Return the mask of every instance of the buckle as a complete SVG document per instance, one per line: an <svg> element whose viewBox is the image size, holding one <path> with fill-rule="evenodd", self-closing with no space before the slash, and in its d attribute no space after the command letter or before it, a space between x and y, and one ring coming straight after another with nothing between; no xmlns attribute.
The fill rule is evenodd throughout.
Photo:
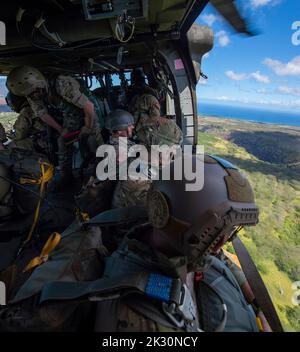
<svg viewBox="0 0 300 352"><path fill-rule="evenodd" d="M186 285L187 284L183 284L182 287L180 303L177 308L178 310L182 315L185 320L190 321L195 321L196 319L196 307L192 296L189 290Z"/></svg>
<svg viewBox="0 0 300 352"><path fill-rule="evenodd" d="M181 279L173 279L169 277L158 274L150 274L146 285L145 292L146 295L152 298L162 301L162 307L164 312L175 325L176 327L181 328L185 327L190 329L192 331L196 331L196 307L192 296L186 284L182 284Z"/></svg>

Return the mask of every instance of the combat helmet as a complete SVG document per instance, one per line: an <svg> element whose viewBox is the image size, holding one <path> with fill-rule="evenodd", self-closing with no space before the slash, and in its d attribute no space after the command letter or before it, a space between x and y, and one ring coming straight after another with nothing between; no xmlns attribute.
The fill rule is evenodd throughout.
<svg viewBox="0 0 300 352"><path fill-rule="evenodd" d="M134 125L134 118L132 114L125 110L119 109L117 109L113 111L108 115L107 116L105 120L105 126L108 130L113 131L122 130L126 130L128 126Z"/></svg>
<svg viewBox="0 0 300 352"><path fill-rule="evenodd" d="M24 106L28 105L26 97L14 95L12 92L8 92L5 99L8 106L14 111L18 113L21 111Z"/></svg>
<svg viewBox="0 0 300 352"><path fill-rule="evenodd" d="M6 84L9 91L18 96L22 96L26 97L38 89L42 89L47 87L47 83L46 79L42 73L34 67L26 66L20 66L13 69L8 75Z"/></svg>
<svg viewBox="0 0 300 352"><path fill-rule="evenodd" d="M136 67L138 68L134 68L131 73L130 80L132 85L141 84L145 84L145 81L146 77L142 67Z"/></svg>
<svg viewBox="0 0 300 352"><path fill-rule="evenodd" d="M234 165L218 157L205 155L204 160L197 156L183 155L184 164L190 164L199 176L203 175L202 180L202 190L192 190L190 178L181 165L179 169L183 174L182 180L178 180L178 173L176 173L176 161L170 164L170 180L154 180L148 195L147 206L149 219L159 236L163 236L168 244L178 253L187 257L190 264L205 258L209 254L213 253L218 244L233 238L239 229L245 226L255 226L258 222L259 209L255 203L253 190L249 182Z"/></svg>

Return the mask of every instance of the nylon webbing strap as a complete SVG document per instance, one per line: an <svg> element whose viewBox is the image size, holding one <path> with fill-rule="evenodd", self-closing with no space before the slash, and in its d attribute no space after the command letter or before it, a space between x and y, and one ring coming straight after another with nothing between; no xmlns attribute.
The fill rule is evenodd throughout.
<svg viewBox="0 0 300 352"><path fill-rule="evenodd" d="M82 226L87 225L109 226L114 225L118 225L145 220L149 219L148 218L147 210L143 208L137 207L130 207L126 208L122 208L107 210L84 222L79 222L81 223L76 222L69 226L62 234L63 238L82 228Z"/></svg>
<svg viewBox="0 0 300 352"><path fill-rule="evenodd" d="M282 332L284 331L278 316L266 287L255 265L246 248L240 239L241 238L236 237L233 242L233 245L238 257L239 261L247 279L257 301L259 306L263 312L267 320L271 327L274 332Z"/></svg>
<svg viewBox="0 0 300 352"><path fill-rule="evenodd" d="M45 285L42 291L40 299L40 304L41 304L47 301L60 300L73 300L87 298L89 297L97 301L97 296L103 296L126 290L135 290L145 294L150 297L163 301L171 301L179 304L181 295L181 281L178 279L170 279L173 283L165 282L166 277L160 275L142 272L131 275L127 275L117 276L113 278L104 278L91 282L52 282Z"/></svg>

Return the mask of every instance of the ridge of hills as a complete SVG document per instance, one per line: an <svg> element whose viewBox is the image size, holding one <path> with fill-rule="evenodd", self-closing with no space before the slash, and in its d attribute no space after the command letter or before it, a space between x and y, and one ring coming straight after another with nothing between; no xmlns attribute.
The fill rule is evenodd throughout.
<svg viewBox="0 0 300 352"><path fill-rule="evenodd" d="M241 237L255 262L272 298L285 330L290 331L300 331L300 306L292 305L292 298L295 292L292 288L292 283L300 280L300 128L209 117L199 117L199 128L198 144L204 145L206 153L218 155L238 166L248 177L254 189L257 203L260 209L260 223L255 227L248 228L242 231Z"/></svg>

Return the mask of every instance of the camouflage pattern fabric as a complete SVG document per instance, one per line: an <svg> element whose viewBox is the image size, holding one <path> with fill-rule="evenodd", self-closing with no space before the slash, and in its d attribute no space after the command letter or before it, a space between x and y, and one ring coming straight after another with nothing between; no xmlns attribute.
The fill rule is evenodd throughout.
<svg viewBox="0 0 300 352"><path fill-rule="evenodd" d="M15 135L12 142L10 146L28 150L34 151L34 146L33 139L29 137L36 135L36 139L35 141L39 148L46 150L47 146L45 140L41 134L46 133L46 128L42 121L37 117L34 114L30 107L24 107L21 111L14 125Z"/></svg>
<svg viewBox="0 0 300 352"><path fill-rule="evenodd" d="M0 124L0 142L4 142L6 139L6 133L3 125L2 124L1 122Z"/></svg>
<svg viewBox="0 0 300 352"><path fill-rule="evenodd" d="M73 77L60 75L56 80L56 90L59 95L68 102L72 104L81 109L83 109L88 100L88 99L80 90L80 83L75 79Z"/></svg>
<svg viewBox="0 0 300 352"><path fill-rule="evenodd" d="M135 206L146 206L147 200L147 195L149 190L151 186L151 181L133 180L127 180L125 181L119 181L116 187L113 195L112 204L112 208L130 207Z"/></svg>
<svg viewBox="0 0 300 352"><path fill-rule="evenodd" d="M106 301L98 303L97 310L97 315L95 327L95 332L106 332L110 331L117 332L184 332L184 330L164 326L146 317L142 314L134 310L124 302L121 300L115 300L111 301ZM111 327L107 320L103 317L109 317L109 320L115 320L116 322Z"/></svg>
<svg viewBox="0 0 300 352"><path fill-rule="evenodd" d="M45 100L44 98L34 99L29 97L28 100L29 104L36 116L40 117L48 113L56 119L62 126L65 131L70 132L78 131L83 129L85 125L84 118L84 113L83 109L89 99L81 90L80 84L75 78L62 75L60 75L54 79L50 78L48 82L48 95ZM93 125L89 130L85 129L85 135L82 136L82 148L90 153L95 153L98 146L103 143L101 132L98 119L95 117ZM72 171L72 161L73 149L72 145L66 146L62 137L58 137L58 158L60 170L62 176L69 176Z"/></svg>
<svg viewBox="0 0 300 352"><path fill-rule="evenodd" d="M146 85L133 85L135 86L130 86L127 95L127 100L128 110L133 113L135 112L135 105L136 107L137 102L141 96L148 95L153 96L155 99L157 96L157 92L152 88Z"/></svg>
<svg viewBox="0 0 300 352"><path fill-rule="evenodd" d="M135 113L136 125L135 129L137 138L138 138L139 142L145 145L149 148L151 148L151 145L166 145L170 146L176 144L181 144L183 138L181 129L177 125L174 121L160 116L160 105L158 101L154 96L147 94L140 96L137 101L135 105Z"/></svg>
<svg viewBox="0 0 300 352"><path fill-rule="evenodd" d="M151 181L137 180L122 180L118 182L114 191L112 201L112 208L118 208L134 206L145 206L146 204L147 193L151 185ZM111 138L110 142L114 146L116 153L117 159L120 163L126 160L129 164L131 159L127 160L127 152L134 143L129 139L126 150L126 145L122 145L122 139L120 140L117 138Z"/></svg>
<svg viewBox="0 0 300 352"><path fill-rule="evenodd" d="M169 146L178 145L182 144L183 137L181 129L177 125L174 121L163 117L157 118L150 118L141 117L139 124L136 128L136 135L140 143L144 144L146 147L150 149L152 145L156 145L160 146L165 145Z"/></svg>
<svg viewBox="0 0 300 352"><path fill-rule="evenodd" d="M161 116L160 111L161 107L159 102L155 96L148 94L144 94L140 96L139 96L135 102L133 110L134 110L135 123L136 122L138 122L140 118L144 116L144 117L157 118Z"/></svg>
<svg viewBox="0 0 300 352"><path fill-rule="evenodd" d="M48 113L53 116L56 120L62 124L63 128L71 132L79 130L84 124L84 117L83 108L88 100L88 99L80 90L80 84L75 78L60 75L55 79L49 79L48 96L45 98L34 98L28 97L27 100L36 116L41 117Z"/></svg>

